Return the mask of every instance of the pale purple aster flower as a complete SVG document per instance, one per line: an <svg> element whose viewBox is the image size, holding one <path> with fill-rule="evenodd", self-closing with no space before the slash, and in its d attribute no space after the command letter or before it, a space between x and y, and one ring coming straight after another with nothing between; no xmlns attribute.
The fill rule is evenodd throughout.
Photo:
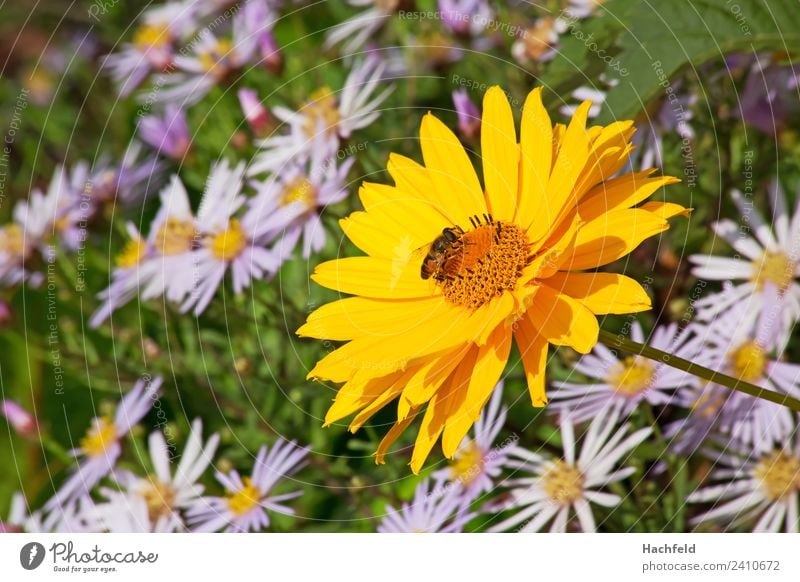
<svg viewBox="0 0 800 582"><path fill-rule="evenodd" d="M89 492L101 479L112 471L121 452L121 440L135 424L143 418L152 406L162 382L161 377L151 379L140 379L131 391L124 396L117 407L114 417L95 417L85 437L81 439L79 447L69 452L78 460L71 474L45 506L45 510L49 512L64 507Z"/></svg>
<svg viewBox="0 0 800 582"><path fill-rule="evenodd" d="M768 187L772 214L766 222L761 213L736 189L730 195L742 214L742 225L726 218L711 225L713 230L737 252L735 257L699 254L688 257L696 265L692 272L699 279L724 281L724 293L713 293L696 301L697 318L702 321L711 321L737 304L746 302L753 317L757 316L769 301L780 307L772 333L776 339L778 348L782 348L788 340L795 323L800 319L800 229L800 197L792 215L788 212L786 196L776 181ZM779 297L773 297L776 289Z"/></svg>
<svg viewBox="0 0 800 582"><path fill-rule="evenodd" d="M795 437L771 450L758 454L749 449L727 448L723 453L712 456L715 463L708 478L716 484L703 487L690 494L686 500L690 503L712 503L711 509L693 519L692 524L717 522L726 529L752 523L752 531L777 533L782 530L791 533L800 532L800 515L797 508L800 503L800 438Z"/></svg>
<svg viewBox="0 0 800 582"><path fill-rule="evenodd" d="M152 509L147 499L130 491L118 491L107 488L100 488L100 494L106 500L95 505L90 514L100 526L100 531L112 533L170 533L186 531L178 515L174 513L152 516Z"/></svg>
<svg viewBox="0 0 800 582"><path fill-rule="evenodd" d="M5 399L0 402L0 414L6 418L11 426L15 429L18 434L22 436L31 436L37 429L37 424L34 416L16 402L12 400Z"/></svg>
<svg viewBox="0 0 800 582"><path fill-rule="evenodd" d="M642 401L655 406L668 404L672 399L674 391L685 386L694 386L698 380L695 376L642 356L632 355L619 356L616 352L602 344L596 344L591 353L584 356L573 366L576 371L598 381L588 383L578 382L553 382L556 391L551 394L550 408L556 413L567 414L577 423L593 418L609 403L620 403L622 415L626 417L633 413ZM701 360L701 342L692 336L690 327L680 331L676 323L657 327L647 344L665 352L703 365L706 359ZM630 327L631 339L639 343L646 343L640 322L634 321Z"/></svg>
<svg viewBox="0 0 800 582"><path fill-rule="evenodd" d="M341 43L346 54L353 54L363 47L394 15L400 5L400 0L346 0L350 6L366 9L329 29L323 46L327 49Z"/></svg>
<svg viewBox="0 0 800 582"><path fill-rule="evenodd" d="M414 499L409 503L403 503L399 511L388 505L386 509L387 513L377 528L377 533L460 533L464 527L476 514L467 512L468 500L464 499L461 486L456 484L450 487L443 488L434 485L431 481L426 479L416 487Z"/></svg>
<svg viewBox="0 0 800 582"><path fill-rule="evenodd" d="M258 96L257 90L243 88L238 91L239 101L246 120L254 134L258 136L262 135L269 125L270 119L269 115Z"/></svg>
<svg viewBox="0 0 800 582"><path fill-rule="evenodd" d="M481 113L477 106L470 98L467 89L453 90L452 97L454 105L458 118L458 128L462 135L467 139L474 139L479 135L481 126Z"/></svg>
<svg viewBox="0 0 800 582"><path fill-rule="evenodd" d="M580 86L571 92L571 101L559 108L559 112L566 117L572 117L579 107L579 104L587 100L592 102L588 114L588 118L594 118L599 115L607 98L609 90L618 84L617 80L609 80L605 78L605 75L601 75L597 85L589 86Z"/></svg>
<svg viewBox="0 0 800 582"><path fill-rule="evenodd" d="M196 41L191 46L192 51L188 54L179 54L174 57L174 71L157 76L156 83L161 90L142 94L139 99L146 103L152 100L163 102L178 102L187 106L197 103L214 87L222 83L234 72L254 61L260 60L260 41L265 33L270 31L275 18L261 0L249 0L233 17L232 31L230 38L218 37L208 28L201 30ZM264 17L255 15L263 12Z"/></svg>
<svg viewBox="0 0 800 582"><path fill-rule="evenodd" d="M163 71L172 66L176 54L175 43L186 36L196 25L192 2L170 2L148 10L143 16L143 23L135 30L132 42L124 43L120 51L106 56L103 66L108 70L116 85L120 96L126 96L133 92L151 73Z"/></svg>
<svg viewBox="0 0 800 582"><path fill-rule="evenodd" d="M270 521L268 511L284 514L294 515L294 511L283 502L301 496L302 491L276 495L272 495L272 490L283 479L291 476L305 465L303 459L310 450L298 447L294 441L279 441L270 448L263 446L259 451L250 477L241 477L238 471L232 470L228 473L216 472L216 479L226 488L226 495L222 497L205 497L196 502L195 507L187 511L187 519L193 532L211 532L223 529L227 532L238 532L259 531L269 527Z"/></svg>
<svg viewBox="0 0 800 582"><path fill-rule="evenodd" d="M222 283L225 273L230 269L234 293L240 293L251 284L252 280L277 272L280 264L274 253L258 242L264 239L263 234L271 227L266 220L261 220L258 209L251 208L238 219L234 216L247 200L241 193L245 167L244 161L233 168L224 160L212 169L200 206L197 217L198 228L204 236L204 242L191 256L192 275L196 284L181 305L182 312L193 308L195 316L201 314L209 304L216 291Z"/></svg>
<svg viewBox="0 0 800 582"><path fill-rule="evenodd" d="M569 0L569 4L565 11L566 11L568 15L574 18L583 19L588 18L594 15L598 9L598 7L606 0Z"/></svg>
<svg viewBox="0 0 800 582"><path fill-rule="evenodd" d="M684 92L678 83L673 88L674 98L664 99L654 116L637 125L637 132L632 136L631 142L636 147L628 163L633 170L663 166L663 141L665 135L675 135L682 140L681 151L684 156L690 159L692 154L692 145L695 135L691 122L693 118L692 108L699 98L697 94Z"/></svg>
<svg viewBox="0 0 800 582"><path fill-rule="evenodd" d="M444 26L456 34L476 36L482 33L494 16L493 11L486 0L438 0L438 6Z"/></svg>
<svg viewBox="0 0 800 582"><path fill-rule="evenodd" d="M110 286L98 295L103 302L90 319L90 326L97 327L116 309L138 296L145 300L151 299L164 295L172 302L180 302L191 292L195 283L192 274L191 253L198 245L201 238L185 187L176 174L160 194L161 205L151 225L149 235L145 240L132 223L128 224L129 241L116 258L116 264Z"/></svg>
<svg viewBox="0 0 800 582"><path fill-rule="evenodd" d="M774 135L786 127L787 123L798 113L797 85L800 80L792 65L783 66L773 63L770 55L756 54L751 58L752 63L736 113L748 125L756 128L768 135Z"/></svg>
<svg viewBox="0 0 800 582"><path fill-rule="evenodd" d="M139 135L142 140L163 155L178 161L182 160L190 148L191 140L185 114L179 105L170 103L166 105L163 117L155 115L146 116L141 119L139 127Z"/></svg>
<svg viewBox="0 0 800 582"><path fill-rule="evenodd" d="M703 365L710 368L777 393L800 397L800 366L781 361L772 355L775 350L774 324L776 310L765 309L755 323L747 314L752 308L745 303L741 303L708 326L695 326L698 338L702 343ZM710 418L716 420L710 427L715 433L740 442L758 454L771 450L776 444L784 442L794 428L794 417L787 407L725 388L720 392L706 392L706 401L685 403L681 401L686 395L679 395L678 404L688 404L693 410L684 424L706 426ZM667 435L676 434L676 429L669 425Z"/></svg>
<svg viewBox="0 0 800 582"><path fill-rule="evenodd" d="M8 517L6 520L0 520L0 534L5 533L21 533L25 531L25 525L29 518L28 506L24 495L20 492L16 492L12 495Z"/></svg>
<svg viewBox="0 0 800 582"><path fill-rule="evenodd" d="M202 424L199 418L192 423L192 430L182 453L172 452L162 432L153 432L149 438L149 449L153 474L142 477L126 471L116 471L113 478L124 489L120 491L107 489L100 490L107 501L96 506L97 518L106 525L106 529L113 532L157 531L186 531L181 512L190 508L198 501L205 488L196 482L209 466L219 441L219 435L213 434L204 445L202 438ZM173 475L171 464L179 453L180 459Z"/></svg>
<svg viewBox="0 0 800 582"><path fill-rule="evenodd" d="M319 214L320 210L344 200L347 196L346 176L354 160L353 156L337 166L337 157L326 157L323 147L314 150L311 159L301 164L290 164L279 174L272 175L265 181L256 185L257 194L250 203L249 217L259 225L259 236L267 240L279 239L274 249L279 264L288 259L302 236L303 257L307 259L315 252L319 252L325 245L325 231Z"/></svg>
<svg viewBox="0 0 800 582"><path fill-rule="evenodd" d="M508 467L526 476L508 479L506 483L510 486L512 499L506 504L505 509L516 510L515 514L492 527L489 531L505 531L516 527L518 532L539 532L549 524L551 532L566 532L573 512L577 515L581 531L588 533L597 531L591 503L607 507L614 507L622 501L619 496L603 490L609 484L621 481L631 475L635 469L631 467L621 469L617 468L635 447L644 441L653 431L649 426L630 434L630 423L617 424L620 418L620 406L612 405L599 412L582 436L580 452L577 456L573 421L567 416L562 417L560 425L564 452L563 458L554 458L516 446L511 449Z"/></svg>
<svg viewBox="0 0 800 582"><path fill-rule="evenodd" d="M322 155L334 156L341 140L350 137L354 131L368 126L380 116L379 107L393 90L393 86L387 86L380 94L374 95L383 82L387 62L373 55L369 56L354 65L339 93L335 93L328 87L323 87L314 92L300 110L294 111L284 107L273 107L274 116L289 126L289 134L272 136L255 143L260 149L248 170L248 175L252 176L267 172L283 172L289 162L302 162L319 149L323 150Z"/></svg>
<svg viewBox="0 0 800 582"><path fill-rule="evenodd" d="M502 403L503 384L501 381L494 390L491 399L473 428L473 438L466 437L460 444L449 467L445 468L434 473L433 477L437 483L444 482L461 485L465 502L470 502L485 493L492 491L495 481L501 473L502 467L506 464L510 449L519 439L515 434L498 443L495 442L506 420L507 408Z"/></svg>

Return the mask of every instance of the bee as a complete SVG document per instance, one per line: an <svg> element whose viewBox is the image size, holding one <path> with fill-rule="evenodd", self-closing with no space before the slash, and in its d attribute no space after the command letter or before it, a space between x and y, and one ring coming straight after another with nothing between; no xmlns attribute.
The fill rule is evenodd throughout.
<svg viewBox="0 0 800 582"><path fill-rule="evenodd" d="M441 234L432 242L422 263L420 273L423 281L432 277L438 281L443 281L449 276L458 271L458 267L452 268L459 259L462 243L461 238L464 232L459 226L444 228Z"/></svg>

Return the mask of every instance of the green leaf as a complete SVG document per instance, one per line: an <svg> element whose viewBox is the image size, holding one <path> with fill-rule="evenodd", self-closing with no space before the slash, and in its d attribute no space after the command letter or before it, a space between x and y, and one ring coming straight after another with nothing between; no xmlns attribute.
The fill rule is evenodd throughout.
<svg viewBox="0 0 800 582"><path fill-rule="evenodd" d="M606 70L608 77L619 79L619 84L609 91L605 107L599 121L607 123L616 119L631 119L653 98L659 95L670 96L670 79L685 66L697 66L707 61L737 52L751 53L761 50L793 52L800 49L800 14L796 0L673 0L658 3L639 2L626 12L626 28L618 40L620 51L616 57L629 74L622 76L614 72L610 66Z"/></svg>

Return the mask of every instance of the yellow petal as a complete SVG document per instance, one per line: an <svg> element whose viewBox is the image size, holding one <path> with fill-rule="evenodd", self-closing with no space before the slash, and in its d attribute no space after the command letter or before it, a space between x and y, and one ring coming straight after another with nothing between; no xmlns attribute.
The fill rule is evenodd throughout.
<svg viewBox="0 0 800 582"><path fill-rule="evenodd" d="M541 408L547 404L546 387L546 364L548 352L548 340L539 333L530 321L530 317L527 313L515 325L515 338L522 360L530 396L534 407Z"/></svg>
<svg viewBox="0 0 800 582"><path fill-rule="evenodd" d="M364 337L371 337L376 339L391 337L405 332L419 325L436 314L439 309L447 309L440 297L422 298L402 301L396 300L374 299L359 297L351 297L325 304L310 314L306 323L297 330L297 336L342 341Z"/></svg>
<svg viewBox="0 0 800 582"><path fill-rule="evenodd" d="M552 344L569 346L581 353L588 353L596 345L599 331L599 326L595 315L575 299L556 291L545 284L542 284L529 308L528 313L531 322L541 335L545 337Z"/></svg>
<svg viewBox="0 0 800 582"><path fill-rule="evenodd" d="M442 356L429 358L429 360L421 365L419 369L405 384L398 405L398 420L402 420L412 408L422 405L429 401L456 366L469 365L464 359L469 350L469 346L459 346L458 350L448 350Z"/></svg>
<svg viewBox="0 0 800 582"><path fill-rule="evenodd" d="M668 202L650 201L637 208L640 210L646 211L664 220L678 216L682 216L688 218L693 209L684 207L678 204Z"/></svg>
<svg viewBox="0 0 800 582"><path fill-rule="evenodd" d="M519 166L519 150L512 110L504 92L499 86L489 88L484 97L481 130L481 149L483 160L483 172L490 212L496 220L513 221L517 205L517 193Z"/></svg>
<svg viewBox="0 0 800 582"><path fill-rule="evenodd" d="M376 452L376 464L385 464L385 456L388 449L413 421L418 413L418 410L414 410L405 420L395 423L380 442Z"/></svg>
<svg viewBox="0 0 800 582"><path fill-rule="evenodd" d="M317 266L311 278L324 287L348 294L377 298L396 299L425 298L440 294L437 286L430 280L422 280L420 272L424 255L403 257L395 260L373 257L350 257L328 261Z"/></svg>
<svg viewBox="0 0 800 582"><path fill-rule="evenodd" d="M450 193L446 191L443 196L439 192L427 169L413 160L399 154L391 153L387 165L387 169L399 190L415 193L421 199L426 200L446 218L449 226L458 224L459 212L452 209L449 204L452 200Z"/></svg>
<svg viewBox="0 0 800 582"><path fill-rule="evenodd" d="M337 393L333 403L326 413L323 427L328 426L356 412L387 393L396 382L402 377L405 372L399 371L382 377L353 380L344 384Z"/></svg>
<svg viewBox="0 0 800 582"><path fill-rule="evenodd" d="M517 222L528 230L531 241L538 241L549 231L551 219L555 219L555 210L549 206L546 194L550 177L553 142L552 124L541 98L542 88L537 88L530 92L525 102L522 115L520 139L521 177L519 205Z"/></svg>
<svg viewBox="0 0 800 582"><path fill-rule="evenodd" d="M643 209L629 209L609 212L582 226L578 231L571 255L565 257L560 270L579 270L592 269L612 262L630 253L646 239L668 229L669 223L655 214Z"/></svg>
<svg viewBox="0 0 800 582"><path fill-rule="evenodd" d="M481 412L496 386L507 364L511 343L512 331L500 326L491 335L488 342L478 350L476 362L470 374L465 398L461 401L461 405L454 409L447 419L442 438L442 446L445 457L452 458L461 442L473 424L479 419Z"/></svg>
<svg viewBox="0 0 800 582"><path fill-rule="evenodd" d="M409 192L387 185L371 183L364 183L359 192L362 203L367 211L376 223L388 225L399 236L402 250L410 251L430 243L441 233L442 229L452 225L447 217L430 201L413 192Z"/></svg>
<svg viewBox="0 0 800 582"><path fill-rule="evenodd" d="M642 286L632 278L623 275L610 273L583 273L561 272L553 275L546 280L547 285L559 292L576 299L595 314L622 314L633 313L648 310L652 307L650 299Z"/></svg>
<svg viewBox="0 0 800 582"><path fill-rule="evenodd" d="M409 255L421 245L416 245L408 230L399 228L397 224L384 221L376 220L374 216L362 211L357 211L338 221L345 235L360 249L368 255L382 258L395 259L403 255Z"/></svg>
<svg viewBox="0 0 800 582"><path fill-rule="evenodd" d="M555 218L553 223L557 222L564 213L574 208L576 201L574 189L577 180L587 163L589 150L589 143L586 131L586 122L591 102L585 101L576 110L567 128L559 145L557 158L555 160L547 190L548 198L551 204L550 212Z"/></svg>
<svg viewBox="0 0 800 582"><path fill-rule="evenodd" d="M667 185L680 182L677 178L666 176L649 177L653 170L648 170L641 172L625 174L594 187L579 203L579 212L582 219L587 222L591 221L605 213L615 210L630 208L645 200L660 188Z"/></svg>
<svg viewBox="0 0 800 582"><path fill-rule="evenodd" d="M469 225L469 217L476 214L480 216L488 212L483 192L474 169L465 150L453 132L429 112L423 119L420 132L422 150L428 174L444 204L450 211L451 216L456 219L456 224L464 226Z"/></svg>

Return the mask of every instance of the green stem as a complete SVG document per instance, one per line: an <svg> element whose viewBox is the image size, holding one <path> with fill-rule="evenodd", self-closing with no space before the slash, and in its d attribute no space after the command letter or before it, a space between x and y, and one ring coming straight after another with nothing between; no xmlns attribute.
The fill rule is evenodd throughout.
<svg viewBox="0 0 800 582"><path fill-rule="evenodd" d="M642 356L731 389L785 406L796 412L800 412L800 400L778 393L712 370L650 346L638 343L617 334L604 330L600 330L598 340L607 346L632 354Z"/></svg>

